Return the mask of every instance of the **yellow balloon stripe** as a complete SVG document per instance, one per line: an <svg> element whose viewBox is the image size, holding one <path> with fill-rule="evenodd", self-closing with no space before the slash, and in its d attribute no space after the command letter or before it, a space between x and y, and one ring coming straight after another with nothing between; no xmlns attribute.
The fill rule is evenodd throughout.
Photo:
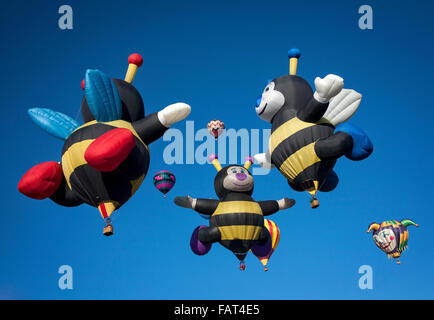
<svg viewBox="0 0 434 320"><path fill-rule="evenodd" d="M292 154L280 165L279 170L281 172L290 180L292 181L303 171L308 167L322 160L316 155L315 149L315 142L313 142L301 148L297 151Z"/></svg>
<svg viewBox="0 0 434 320"><path fill-rule="evenodd" d="M264 258L260 260L261 263L265 266L266 266L269 260L268 258Z"/></svg>
<svg viewBox="0 0 434 320"><path fill-rule="evenodd" d="M270 233L272 240L272 247L273 251L275 250L280 240L280 231L276 224L271 220L265 219L265 225L268 230Z"/></svg>
<svg viewBox="0 0 434 320"><path fill-rule="evenodd" d="M275 225L276 233L275 231L276 235L276 239L275 242L274 242L272 247L274 251L276 249L280 241L280 231L277 226L278 225Z"/></svg>

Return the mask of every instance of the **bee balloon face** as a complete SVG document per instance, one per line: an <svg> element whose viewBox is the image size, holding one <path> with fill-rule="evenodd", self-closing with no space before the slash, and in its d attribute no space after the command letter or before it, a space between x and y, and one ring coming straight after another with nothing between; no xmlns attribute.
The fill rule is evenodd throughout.
<svg viewBox="0 0 434 320"><path fill-rule="evenodd" d="M219 162L217 155L213 154L208 157L209 161L213 163L218 172L214 180L214 188L216 193L220 199L224 197L232 192L237 192L244 193L250 196L253 192L254 182L252 176L248 170L253 162L253 157L249 156L246 159L244 166L236 165L229 165L223 168Z"/></svg>
<svg viewBox="0 0 434 320"><path fill-rule="evenodd" d="M253 177L252 177L247 169L241 166L231 166L226 169L226 174L227 174L223 180L223 187L227 190L238 192L242 192L251 191L254 185Z"/></svg>
<svg viewBox="0 0 434 320"><path fill-rule="evenodd" d="M375 243L381 250L387 253L391 253L392 252L396 249L397 245L397 238L394 233L392 229L381 229L374 233L373 236Z"/></svg>
<svg viewBox="0 0 434 320"><path fill-rule="evenodd" d="M260 118L270 123L276 113L281 109L285 102L285 98L283 94L279 91L275 89L276 85L274 81L268 83L260 97L258 97L256 104L256 112Z"/></svg>

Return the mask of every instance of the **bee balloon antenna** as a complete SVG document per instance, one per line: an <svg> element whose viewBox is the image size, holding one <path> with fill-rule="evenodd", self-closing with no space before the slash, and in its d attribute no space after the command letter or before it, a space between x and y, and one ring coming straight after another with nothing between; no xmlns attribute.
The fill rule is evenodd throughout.
<svg viewBox="0 0 434 320"><path fill-rule="evenodd" d="M297 71L298 59L300 58L301 54L299 49L295 48L291 48L288 52L288 57L290 61L289 72L290 75L296 75Z"/></svg>
<svg viewBox="0 0 434 320"><path fill-rule="evenodd" d="M208 156L208 160L213 164L217 171L223 170L222 169L222 167L218 159L218 156L216 154L212 154Z"/></svg>
<svg viewBox="0 0 434 320"><path fill-rule="evenodd" d="M128 59L129 66L124 80L129 83L132 83L134 79L136 73L138 69L143 63L143 59L140 54L134 53L130 55Z"/></svg>

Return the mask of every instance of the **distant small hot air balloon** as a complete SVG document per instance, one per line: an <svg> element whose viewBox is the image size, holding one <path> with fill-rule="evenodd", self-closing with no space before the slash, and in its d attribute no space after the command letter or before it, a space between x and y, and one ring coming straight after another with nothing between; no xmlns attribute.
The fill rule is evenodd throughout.
<svg viewBox="0 0 434 320"><path fill-rule="evenodd" d="M276 224L272 220L264 219L264 225L268 230L271 236L269 242L266 246L253 245L251 249L252 253L259 259L264 266L264 271L268 271L267 264L271 256L275 250L280 240L280 231Z"/></svg>
<svg viewBox="0 0 434 320"><path fill-rule="evenodd" d="M166 194L172 189L175 184L176 180L175 176L172 172L164 170L157 172L154 176L153 181L154 185L158 190L164 194L164 197L166 197Z"/></svg>
<svg viewBox="0 0 434 320"><path fill-rule="evenodd" d="M216 141L218 138L223 132L225 128L225 125L223 121L219 120L211 120L207 125L207 129L210 134L215 137Z"/></svg>

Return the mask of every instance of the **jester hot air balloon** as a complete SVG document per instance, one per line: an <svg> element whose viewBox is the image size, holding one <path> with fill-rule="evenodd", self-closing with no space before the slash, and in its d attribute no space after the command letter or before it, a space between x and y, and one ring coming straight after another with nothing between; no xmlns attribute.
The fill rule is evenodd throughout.
<svg viewBox="0 0 434 320"><path fill-rule="evenodd" d="M245 269L244 259L253 245L266 246L270 238L270 233L264 225L264 217L275 213L280 210L292 207L296 202L292 199L285 198L277 201L273 200L267 201L256 201L251 197L254 185L253 177L248 170L253 162L253 157L248 157L244 165L229 165L223 168L220 164L216 155L212 155L208 158L214 165L218 172L214 180L214 189L219 199L196 199L189 196L175 198L175 204L183 207L192 209L202 214L210 216L209 226L200 226L195 229L191 238L190 245L193 252L198 255L204 255L210 250L213 243L218 242L226 248L233 252L240 262L240 271Z"/></svg>
<svg viewBox="0 0 434 320"><path fill-rule="evenodd" d="M172 189L175 184L176 180L175 176L172 172L163 170L158 172L154 175L153 181L154 185L158 190L164 194L164 197L166 197L166 194Z"/></svg>
<svg viewBox="0 0 434 320"><path fill-rule="evenodd" d="M333 169L338 158L345 156L352 160L361 160L366 158L373 152L373 146L367 135L360 129L345 122L355 113L361 101L362 95L353 90L342 89L344 84L343 79L336 75L330 74L322 79L318 77L315 80L315 93L306 80L296 75L297 65L300 54L299 49L291 49L288 53L290 60L290 74L276 78L268 83L263 92L256 102L256 112L259 117L272 125L268 152L255 155L255 158L260 165L268 169L276 167L287 180L291 188L297 191L308 191L311 195L311 207L315 208L320 205L316 197L318 191L329 192L337 186L339 179Z"/></svg>
<svg viewBox="0 0 434 320"><path fill-rule="evenodd" d="M64 114L47 109L39 108L30 109L29 114L36 123L49 133L65 141L59 162L52 161L36 165L24 175L18 185L18 191L33 199L44 199L48 197L60 205L70 207L86 203L97 208L105 222L104 235L113 235L113 229L110 217L115 210L120 208L139 188L148 171L150 157L148 145L161 137L171 125L185 118L190 112L190 106L183 103L174 104L145 117L142 97L132 83L137 70L143 62L141 55L133 54L128 58L129 66L124 80L110 78L99 70L87 70L83 84L84 94L81 109L84 124L80 125Z"/></svg>
<svg viewBox="0 0 434 320"><path fill-rule="evenodd" d="M380 224L376 223L371 223L368 228L367 233L373 232L372 236L374 241L378 248L387 254L388 258L392 257L396 259L398 264L400 264L399 258L404 250L407 248L408 238L409 240L409 234L407 228L409 226L413 226L418 227L418 225L409 219L404 219L399 222L394 220L385 221Z"/></svg>
<svg viewBox="0 0 434 320"><path fill-rule="evenodd" d="M207 129L210 134L217 140L218 138L223 132L225 128L225 124L220 120L211 120L207 125Z"/></svg>
<svg viewBox="0 0 434 320"><path fill-rule="evenodd" d="M272 220L264 219L264 225L270 233L270 238L267 246L261 246L253 245L251 249L252 253L259 259L264 266L264 271L268 271L267 265L270 258L276 249L279 243L280 239L280 231L276 224Z"/></svg>

